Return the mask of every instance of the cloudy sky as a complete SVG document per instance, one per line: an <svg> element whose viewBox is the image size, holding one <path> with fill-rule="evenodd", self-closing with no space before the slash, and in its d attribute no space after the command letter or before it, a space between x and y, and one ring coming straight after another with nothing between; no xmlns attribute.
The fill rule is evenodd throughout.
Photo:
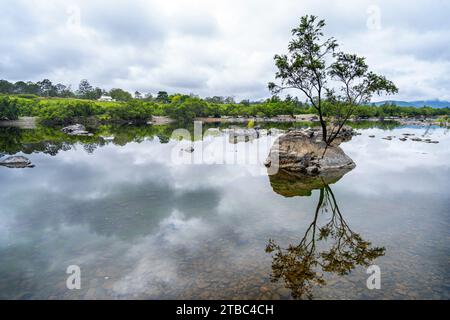
<svg viewBox="0 0 450 320"><path fill-rule="evenodd" d="M356 0L352 1L264 0L114 0L73 0L69 1L53 0L0 0L0 78L12 81L49 79L76 87L80 80L86 78L94 85L105 88L120 87L130 91L151 92L166 90L170 92L195 93L202 96L223 95L255 99L268 97L267 82L272 81L275 70L273 60L274 53L285 53L291 31L303 14L315 14L327 20L326 34L337 38L343 50L365 56L372 69L385 75L396 83L401 90L395 99L411 100L434 99L450 100L450 2L443 0L406 1Z"/></svg>

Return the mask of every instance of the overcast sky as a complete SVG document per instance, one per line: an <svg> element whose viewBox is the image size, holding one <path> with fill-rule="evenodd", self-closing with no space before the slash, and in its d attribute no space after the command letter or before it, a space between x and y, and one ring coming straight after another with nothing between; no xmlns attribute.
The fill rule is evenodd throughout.
<svg viewBox="0 0 450 320"><path fill-rule="evenodd" d="M0 77L11 81L24 80L36 81L46 78L76 87L81 79L88 79L93 85L105 88L120 87L128 90L153 93L163 89L169 92L195 93L204 96L220 95L256 99L268 97L267 83L273 80L275 69L273 61L274 54L285 53L290 37L290 30L298 24L299 17L305 14L316 14L327 21L326 34L337 38L343 50L367 57L367 62L374 71L385 75L396 83L400 90L394 99L411 100L434 99L450 100L450 1L441 0L415 1L395 1L365 0L343 1L267 0L188 0L129 0L125 1L87 0L64 1L60 0L0 0Z"/></svg>

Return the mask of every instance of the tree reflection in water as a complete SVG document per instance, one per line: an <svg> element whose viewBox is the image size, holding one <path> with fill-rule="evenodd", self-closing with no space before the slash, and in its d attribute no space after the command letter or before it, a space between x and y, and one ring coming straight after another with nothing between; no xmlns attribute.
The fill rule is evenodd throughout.
<svg viewBox="0 0 450 320"><path fill-rule="evenodd" d="M347 275L358 266L368 266L375 259L385 254L385 247L373 247L370 242L363 239L360 234L352 231L342 215L335 197L328 183L334 182L340 179L335 176L331 180L321 177L316 177L311 189L316 189L319 183L321 185L319 198L312 221L298 245L291 244L287 248L283 248L270 238L265 252L273 254L271 281L276 282L283 279L286 287L291 290L292 297L296 299L313 298L313 287L326 285L324 278L324 273L332 273L341 276ZM280 175L271 177L272 186L280 186ZM299 194L304 194L308 191L305 184L300 182L302 190L298 190ZM286 181L287 186L300 186L291 179ZM283 192L290 188L284 185ZM281 193L275 187L274 192ZM325 224L320 223L324 218ZM288 193L292 196L292 190Z"/></svg>

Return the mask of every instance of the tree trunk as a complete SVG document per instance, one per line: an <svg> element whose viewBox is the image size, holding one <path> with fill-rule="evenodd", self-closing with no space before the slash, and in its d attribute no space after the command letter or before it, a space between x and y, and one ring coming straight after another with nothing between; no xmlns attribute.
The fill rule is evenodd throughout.
<svg viewBox="0 0 450 320"><path fill-rule="evenodd" d="M319 116L322 129L322 133L323 135L322 140L325 142L327 142L327 127L325 122L321 113L319 113Z"/></svg>

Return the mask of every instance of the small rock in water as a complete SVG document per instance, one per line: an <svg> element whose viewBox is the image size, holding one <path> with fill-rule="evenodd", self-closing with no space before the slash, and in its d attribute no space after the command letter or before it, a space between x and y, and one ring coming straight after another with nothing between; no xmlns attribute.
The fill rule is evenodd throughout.
<svg viewBox="0 0 450 320"><path fill-rule="evenodd" d="M87 136L91 136L94 134L89 133L83 125L79 124L75 124L75 125L68 126L61 129L62 132L67 134L75 136L78 135Z"/></svg>
<svg viewBox="0 0 450 320"><path fill-rule="evenodd" d="M192 153L195 151L194 147L190 146L192 147L190 147L186 149L184 149L185 152Z"/></svg>
<svg viewBox="0 0 450 320"><path fill-rule="evenodd" d="M423 140L422 139L417 137L411 138L412 142L413 141L419 142Z"/></svg>
<svg viewBox="0 0 450 320"><path fill-rule="evenodd" d="M370 138L375 138L375 135L369 135Z"/></svg>
<svg viewBox="0 0 450 320"><path fill-rule="evenodd" d="M382 139L391 141L392 139L392 137L390 136L386 137L383 137Z"/></svg>
<svg viewBox="0 0 450 320"><path fill-rule="evenodd" d="M21 156L12 156L5 159L1 160L0 161L0 165L10 168L30 168L34 167L34 166L28 158Z"/></svg>
<svg viewBox="0 0 450 320"><path fill-rule="evenodd" d="M399 138L399 140L403 141L407 141L407 138Z"/></svg>

